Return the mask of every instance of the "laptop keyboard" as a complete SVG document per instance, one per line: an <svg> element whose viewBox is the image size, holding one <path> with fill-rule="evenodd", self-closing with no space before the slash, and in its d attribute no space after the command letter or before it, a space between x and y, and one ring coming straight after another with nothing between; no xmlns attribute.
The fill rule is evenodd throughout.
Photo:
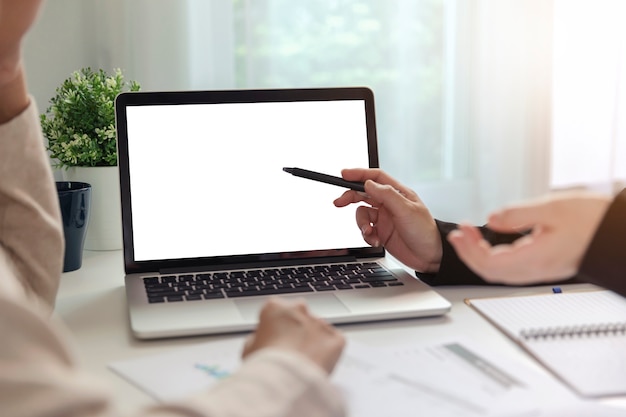
<svg viewBox="0 0 626 417"><path fill-rule="evenodd" d="M210 272L190 274L175 274L144 277L143 280L149 302L153 303L174 302L265 295L330 291L399 286L404 285L385 268L374 262L361 262L294 267L242 270L226 272Z"/></svg>

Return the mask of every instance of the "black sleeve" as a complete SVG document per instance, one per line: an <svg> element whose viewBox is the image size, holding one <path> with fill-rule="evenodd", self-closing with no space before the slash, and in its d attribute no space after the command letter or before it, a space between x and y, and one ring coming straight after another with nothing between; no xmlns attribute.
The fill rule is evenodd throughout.
<svg viewBox="0 0 626 417"><path fill-rule="evenodd" d="M457 228L457 224L436 220L442 243L442 258L438 274L427 274L416 272L417 277L424 282L432 286L443 285L501 285L499 284L491 284L486 282L463 263L452 246L446 238L449 233ZM479 229L486 240L493 245L510 243L524 235L521 233L509 234L497 233L485 227L480 227ZM560 283L579 282L574 280L570 279Z"/></svg>
<svg viewBox="0 0 626 417"><path fill-rule="evenodd" d="M582 260L579 274L580 278L614 291L626 297L626 188L617 195L604 216Z"/></svg>

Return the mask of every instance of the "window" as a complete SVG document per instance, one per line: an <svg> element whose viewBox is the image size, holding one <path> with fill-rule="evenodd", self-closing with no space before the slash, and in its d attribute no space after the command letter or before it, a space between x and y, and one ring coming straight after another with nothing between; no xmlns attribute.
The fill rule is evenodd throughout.
<svg viewBox="0 0 626 417"><path fill-rule="evenodd" d="M460 97L467 97L467 89L456 88L467 83L467 75L457 71L457 65L467 65L468 53L457 49L458 37L467 38L468 22L468 5L454 0L359 0L296 2L288 0L234 0L229 8L198 1L189 2L192 39L211 39L210 45L205 42L197 42L191 55L205 63L196 67L194 88L271 88L364 85L373 89L376 99L377 123L381 167L428 198L429 204L435 211L450 215L450 200L459 197L459 181L468 181L470 161L469 136L462 127L467 119L466 105ZM464 198L459 210L464 216L471 215L471 199ZM213 74L212 84L207 83L207 73ZM206 18L209 14L214 17L208 26ZM467 194L463 184L460 194Z"/></svg>
<svg viewBox="0 0 626 417"><path fill-rule="evenodd" d="M85 57L77 56L73 67L123 68L129 78L140 82L144 90L267 88L363 85L371 87L375 92L381 167L416 191L436 217L451 220L483 221L488 212L506 203L548 191L549 171L553 9L551 0L320 0L304 2L289 0L150 0L81 2L82 9L67 7L77 0L48 3L46 13L80 13L91 36L83 37ZM54 41L43 35L30 44L50 50L64 41ZM42 66L40 73L28 76L31 80L44 79L48 71ZM49 19L50 33L58 26L56 19ZM77 33L66 33L67 39L76 39Z"/></svg>
<svg viewBox="0 0 626 417"><path fill-rule="evenodd" d="M221 10L220 17L229 16L232 20L231 34L222 37L226 42L220 48L230 48L232 57L217 61L217 65L226 65L233 74L232 84L212 87L257 88L314 87L366 85L374 90L377 104L377 122L382 166L395 175L415 182L439 180L450 172L444 132L447 120L444 90L446 71L445 54L447 50L445 31L447 2L443 0L393 1L349 0L335 1L297 2L290 0L234 0L230 11ZM203 16L196 7L205 8L200 2L190 2L190 16ZM411 155L411 162L407 164L407 155Z"/></svg>

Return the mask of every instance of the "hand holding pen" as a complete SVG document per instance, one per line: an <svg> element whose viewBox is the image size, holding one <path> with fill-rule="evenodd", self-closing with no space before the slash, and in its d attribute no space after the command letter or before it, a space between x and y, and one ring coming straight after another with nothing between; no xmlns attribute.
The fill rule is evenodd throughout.
<svg viewBox="0 0 626 417"><path fill-rule="evenodd" d="M342 179L352 182L363 182L365 193L352 190L347 191L334 201L335 206L342 207L357 203L365 203L358 206L356 212L356 221L365 241L372 246L384 246L387 251L398 260L407 266L421 272L438 272L442 254L441 239L434 219L416 193L399 182L382 170L356 168L342 170Z"/></svg>

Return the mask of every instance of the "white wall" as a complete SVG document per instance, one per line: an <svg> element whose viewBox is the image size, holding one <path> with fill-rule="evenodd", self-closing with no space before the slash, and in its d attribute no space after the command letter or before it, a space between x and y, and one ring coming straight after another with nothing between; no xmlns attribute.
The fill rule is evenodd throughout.
<svg viewBox="0 0 626 417"><path fill-rule="evenodd" d="M92 21L87 9L93 1L59 0L50 0L45 2L38 21L27 36L24 46L24 56L28 81L31 93L36 99L40 112L44 111L57 86L75 70L85 66L94 66L95 60L95 54L92 47L94 37Z"/></svg>
<svg viewBox="0 0 626 417"><path fill-rule="evenodd" d="M57 86L74 71L87 66L109 72L118 67L124 71L126 79L139 81L143 90L189 89L189 44L188 33L179 29L189 26L190 16L184 2L165 0L135 0L129 3L122 0L48 0L44 5L38 21L28 35L24 47L26 70L31 91L38 103L40 111L44 111ZM144 40L147 35L153 37L148 41Z"/></svg>
<svg viewBox="0 0 626 417"><path fill-rule="evenodd" d="M59 0L51 0L44 3L37 22L28 34L24 44L24 59L29 90L35 99L40 113L44 112L48 106L50 98L54 95L56 87L75 70L87 66L94 66L95 56L92 46L94 38L92 21L86 9L93 1ZM56 180L62 180L62 174L57 170L54 174Z"/></svg>

